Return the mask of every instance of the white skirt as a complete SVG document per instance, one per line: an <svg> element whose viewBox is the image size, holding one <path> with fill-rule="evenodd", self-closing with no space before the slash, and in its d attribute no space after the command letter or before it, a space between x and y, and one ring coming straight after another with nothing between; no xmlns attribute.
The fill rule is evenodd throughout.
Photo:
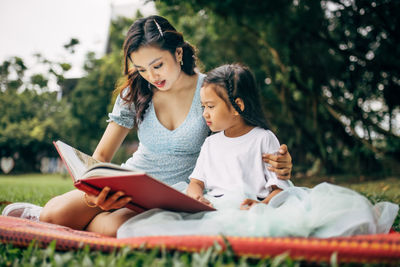
<svg viewBox="0 0 400 267"><path fill-rule="evenodd" d="M117 237L122 238L142 236L208 235L214 235L258 237L265 236L273 237L280 236L313 237L319 237L323 238L339 236L346 236L366 234L388 233L397 215L399 209L398 205L388 202L381 202L374 205L365 197L350 189L327 183L322 183L311 189L293 186L276 195L268 205L258 203L249 210L239 210L240 204L247 197L239 194L226 194L222 197L217 198L205 195L218 211L196 213L192 214L167 211L159 209L153 209L142 213L126 221L118 230ZM185 191L184 187L180 184L180 190Z"/></svg>

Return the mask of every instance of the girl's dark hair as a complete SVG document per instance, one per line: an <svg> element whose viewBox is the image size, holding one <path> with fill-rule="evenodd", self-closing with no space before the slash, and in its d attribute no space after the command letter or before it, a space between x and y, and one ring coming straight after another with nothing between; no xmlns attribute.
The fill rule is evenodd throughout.
<svg viewBox="0 0 400 267"><path fill-rule="evenodd" d="M132 61L131 57L131 53L136 51L145 46L152 46L169 51L174 57L177 48L181 47L183 50L183 55L182 59L183 63L181 66L182 71L189 75L194 75L196 66L195 59L195 48L188 43L184 41L182 34L176 31L176 29L171 25L167 19L159 16L149 16L149 17L138 19L130 26L123 45L124 57L124 68L125 80L117 89L120 93L121 98L126 102L134 104L136 114L134 122L136 127L143 120L145 112L148 107L153 95L154 87L143 78L141 76L136 69L131 69L130 65ZM129 86L128 93L123 91Z"/></svg>
<svg viewBox="0 0 400 267"><path fill-rule="evenodd" d="M203 85L217 85L214 89L218 96L222 98L228 106L233 106L237 112L241 115L245 122L249 125L258 126L265 129L268 129L268 124L265 118L260 101L259 93L254 76L248 67L241 64L229 64L227 65L223 65L214 69L207 73ZM235 101L237 98L241 98L244 103L244 109L242 111ZM220 90L217 88L223 88L227 94ZM228 94L228 100L226 97Z"/></svg>

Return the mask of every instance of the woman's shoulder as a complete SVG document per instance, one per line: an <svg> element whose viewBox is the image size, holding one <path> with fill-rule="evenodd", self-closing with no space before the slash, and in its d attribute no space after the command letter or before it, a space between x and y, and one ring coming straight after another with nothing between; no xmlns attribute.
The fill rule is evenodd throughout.
<svg viewBox="0 0 400 267"><path fill-rule="evenodd" d="M129 92L130 88L129 86L128 86L124 88L119 90L117 93L119 98L123 98L127 96Z"/></svg>
<svg viewBox="0 0 400 267"><path fill-rule="evenodd" d="M200 72L197 73L198 77L196 87L196 91L199 91L202 86L204 79L206 76L207 75Z"/></svg>

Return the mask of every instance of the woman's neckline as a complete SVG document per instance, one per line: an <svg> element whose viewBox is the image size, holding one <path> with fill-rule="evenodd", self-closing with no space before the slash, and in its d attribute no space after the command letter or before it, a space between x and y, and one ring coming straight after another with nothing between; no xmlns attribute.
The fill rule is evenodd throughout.
<svg viewBox="0 0 400 267"><path fill-rule="evenodd" d="M161 127L162 128L171 133L175 132L176 131L181 128L185 124L188 119L188 118L192 112L193 108L194 110L195 100L198 94L198 91L200 87L200 82L202 75L199 73L197 73L193 75L196 75L197 77L196 86L190 106L190 108L181 124L174 129L169 129L162 124L159 120L156 113L155 108L153 103L151 103L151 107L152 111L153 112L157 122Z"/></svg>

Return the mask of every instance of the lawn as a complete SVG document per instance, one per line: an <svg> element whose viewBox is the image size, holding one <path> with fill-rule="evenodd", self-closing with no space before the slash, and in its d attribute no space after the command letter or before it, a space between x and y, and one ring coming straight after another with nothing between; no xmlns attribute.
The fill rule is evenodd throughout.
<svg viewBox="0 0 400 267"><path fill-rule="evenodd" d="M221 248L217 246L201 253L168 252L156 249L150 251L122 249L113 253L103 253L86 249L74 252L59 252L54 250L54 243L45 249L40 249L33 242L29 248L21 249L5 244L0 244L0 266L128 266L247 266L299 266L304 264L298 261L293 261L284 254L271 259L258 260L235 257L230 250L220 253ZM69 176L33 174L27 175L0 175L0 211L10 202L29 202L42 205L51 197L61 194L74 188ZM344 176L340 177L328 177L326 181L351 188L365 195L373 202L385 200L400 204L400 179L394 177L376 181L366 181L360 178L354 179ZM296 185L310 187L322 181L320 178L293 179ZM398 216L394 225L395 230L400 231L400 216ZM334 256L332 262L324 266L336 266ZM363 265L367 267L376 265Z"/></svg>

